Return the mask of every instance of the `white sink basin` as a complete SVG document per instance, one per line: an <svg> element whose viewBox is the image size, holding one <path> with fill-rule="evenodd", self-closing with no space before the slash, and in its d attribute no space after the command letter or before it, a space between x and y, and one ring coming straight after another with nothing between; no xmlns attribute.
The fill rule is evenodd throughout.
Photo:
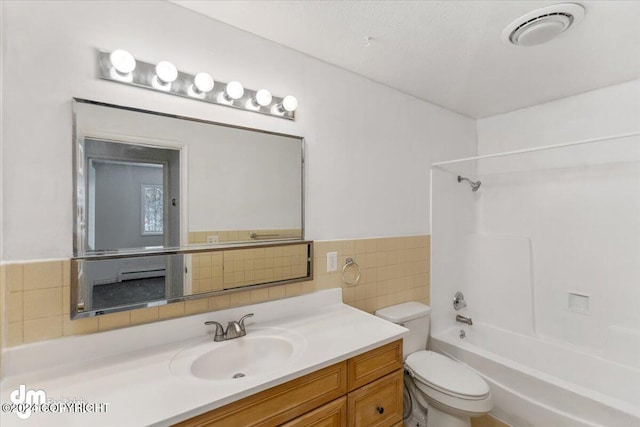
<svg viewBox="0 0 640 427"><path fill-rule="evenodd" d="M300 356L306 347L306 339L300 334L281 328L247 328L247 336L215 343L211 337L179 352L170 362L170 369L173 374L180 376L190 376L205 380L224 381L235 381L273 374Z"/></svg>

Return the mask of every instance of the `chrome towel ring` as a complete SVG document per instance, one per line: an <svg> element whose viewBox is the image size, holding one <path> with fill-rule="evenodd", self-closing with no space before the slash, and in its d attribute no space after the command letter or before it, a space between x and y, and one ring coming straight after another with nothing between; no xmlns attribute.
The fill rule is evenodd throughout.
<svg viewBox="0 0 640 427"><path fill-rule="evenodd" d="M354 285L358 283L361 277L361 271L359 265L351 258L346 258L345 263L342 269L342 274L341 272L343 282L349 285ZM344 276L348 269L349 269L356 271L355 279L349 280Z"/></svg>

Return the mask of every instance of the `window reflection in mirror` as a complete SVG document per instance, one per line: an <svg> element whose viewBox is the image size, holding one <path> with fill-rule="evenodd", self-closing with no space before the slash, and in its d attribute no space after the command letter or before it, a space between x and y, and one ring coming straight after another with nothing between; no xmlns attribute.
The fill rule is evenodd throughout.
<svg viewBox="0 0 640 427"><path fill-rule="evenodd" d="M142 220L141 223L142 235L163 235L164 231L164 220L163 216L164 208L163 203L164 199L163 194L163 184L142 184L141 193L141 216Z"/></svg>

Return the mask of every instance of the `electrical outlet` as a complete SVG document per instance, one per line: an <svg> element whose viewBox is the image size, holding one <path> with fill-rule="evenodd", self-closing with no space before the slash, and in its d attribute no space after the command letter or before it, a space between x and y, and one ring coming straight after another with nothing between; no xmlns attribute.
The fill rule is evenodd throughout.
<svg viewBox="0 0 640 427"><path fill-rule="evenodd" d="M208 235L207 238L207 244L210 244L219 243L219 236L217 235Z"/></svg>
<svg viewBox="0 0 640 427"><path fill-rule="evenodd" d="M337 271L338 262L337 261L337 252L331 252L327 253L327 272L330 272Z"/></svg>

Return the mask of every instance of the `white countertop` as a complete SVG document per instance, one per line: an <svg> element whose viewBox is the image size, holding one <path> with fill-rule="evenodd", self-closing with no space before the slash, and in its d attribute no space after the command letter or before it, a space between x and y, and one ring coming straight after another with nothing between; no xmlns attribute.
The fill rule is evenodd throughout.
<svg viewBox="0 0 640 427"><path fill-rule="evenodd" d="M0 401L3 405L11 403L10 393L24 383L27 390L43 390L49 400L80 399L90 403L108 403L107 413L33 413L24 421L13 413L0 412L0 424L4 427L37 425L58 426L165 426L184 420L362 353L379 346L399 339L407 333L406 329L346 305L341 302L341 289L332 289L312 294L106 332L83 336L63 338L6 349L3 353L4 378L0 381ZM174 375L169 368L171 359L182 350L202 341L214 328L202 325L205 320L215 320L224 324L250 312L256 313L254 317L247 320L247 334L264 327L282 327L306 337L306 347L300 356L278 370L255 377L220 381L203 380L195 377Z"/></svg>

